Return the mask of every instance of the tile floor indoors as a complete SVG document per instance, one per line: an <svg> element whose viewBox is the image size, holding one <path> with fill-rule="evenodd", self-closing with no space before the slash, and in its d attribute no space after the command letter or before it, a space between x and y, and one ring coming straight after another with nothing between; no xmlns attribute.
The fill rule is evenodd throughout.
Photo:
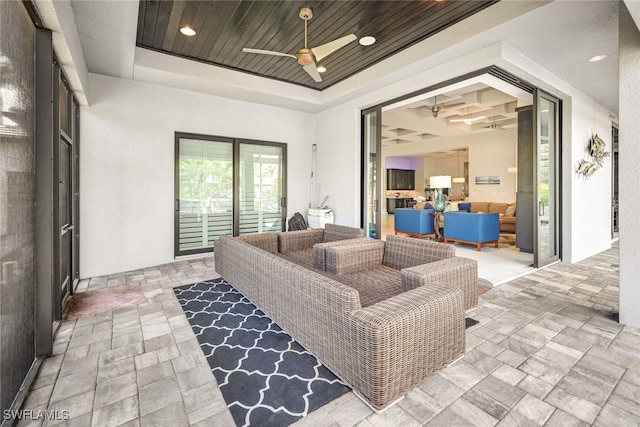
<svg viewBox="0 0 640 427"><path fill-rule="evenodd" d="M593 424L607 426L640 424L640 330L619 325L611 315L618 302L618 248L611 249L574 265L560 263L489 290L481 296L479 307L469 315L481 322L467 331L467 352L464 358L427 380L398 403L380 414L374 413L351 392L305 417L296 425L307 426L374 426L537 425L560 426ZM54 356L44 362L22 409L68 410L71 416L68 425L117 426L231 426L233 422L194 335L171 288L216 276L212 258L201 258L83 281L81 290L90 290L134 282L141 283L148 303L62 322L55 338ZM40 425L36 423L19 422L18 425Z"/></svg>

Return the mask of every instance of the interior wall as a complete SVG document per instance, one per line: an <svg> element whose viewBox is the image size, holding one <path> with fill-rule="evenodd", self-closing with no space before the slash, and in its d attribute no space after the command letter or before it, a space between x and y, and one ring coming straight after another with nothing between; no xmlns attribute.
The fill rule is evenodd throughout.
<svg viewBox="0 0 640 427"><path fill-rule="evenodd" d="M287 143L288 159L288 217L297 211L305 213L309 200L311 147L314 142L315 128L314 115L221 98L183 90L90 74L93 104L81 108L81 131L80 174L81 190L80 219L81 239L80 243L81 277L85 278L172 262L174 258L174 135L176 131ZM323 155L323 146L319 143L318 156Z"/></svg>
<svg viewBox="0 0 640 427"><path fill-rule="evenodd" d="M515 165L516 144L517 134L516 129L508 129L474 133L463 136L429 141L429 151L440 151L469 147L468 155L460 156L459 166L457 156L442 158L424 157L425 147L423 143L408 143L401 146L391 146L383 147L383 156L396 156L401 152L406 155L411 155L423 157L424 169L420 185L415 188L423 193L424 188L429 186L429 177L435 175L463 176L464 161L469 161L469 182L464 184L468 190L469 200L478 201L515 202L515 174L507 173L507 168ZM497 185L475 185L475 176L500 176L501 183ZM462 190L462 184L452 184L453 195L460 195Z"/></svg>
<svg viewBox="0 0 640 427"><path fill-rule="evenodd" d="M2 411L9 409L21 386L35 358L34 338L35 332L34 314L35 292L35 221L34 217L35 193L35 116L34 105L35 93L34 66L35 28L22 2L2 1L0 5L0 91L0 111L11 113L8 119L0 115L0 407Z"/></svg>

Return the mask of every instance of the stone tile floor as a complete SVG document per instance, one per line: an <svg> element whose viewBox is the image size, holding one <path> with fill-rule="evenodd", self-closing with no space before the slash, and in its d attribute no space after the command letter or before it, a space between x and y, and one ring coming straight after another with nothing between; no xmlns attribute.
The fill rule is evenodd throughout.
<svg viewBox="0 0 640 427"><path fill-rule="evenodd" d="M455 426L459 425L492 426L640 425L640 330L619 325L612 314L618 303L618 248L611 249L574 265L560 263L492 289L481 295L479 307L469 314L481 323L467 330L467 352L464 358L427 380L398 403L380 414L375 414L351 392L298 421L299 426ZM139 281L148 300L145 304L62 322L55 337L54 356L44 361L22 409L68 410L71 417L65 424L81 426L230 426L233 421L191 329L171 287L216 277L212 258L201 258L83 281L80 290L90 290ZM39 425L43 423L20 421L18 425Z"/></svg>

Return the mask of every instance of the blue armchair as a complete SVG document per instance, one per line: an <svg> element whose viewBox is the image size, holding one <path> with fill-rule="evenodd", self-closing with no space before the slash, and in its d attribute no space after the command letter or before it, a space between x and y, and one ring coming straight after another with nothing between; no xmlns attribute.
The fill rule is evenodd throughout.
<svg viewBox="0 0 640 427"><path fill-rule="evenodd" d="M394 230L396 235L400 233L418 237L421 238L428 235L435 234L434 225L433 209L396 208L394 214Z"/></svg>
<svg viewBox="0 0 640 427"><path fill-rule="evenodd" d="M499 212L481 213L455 212L444 212L444 242L456 242L472 244L476 245L479 252L483 244L493 244L497 249L499 237Z"/></svg>

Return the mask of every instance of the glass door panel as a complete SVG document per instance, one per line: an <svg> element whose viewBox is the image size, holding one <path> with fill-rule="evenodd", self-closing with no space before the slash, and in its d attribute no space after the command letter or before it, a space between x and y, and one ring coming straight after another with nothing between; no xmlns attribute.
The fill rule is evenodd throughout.
<svg viewBox="0 0 640 427"><path fill-rule="evenodd" d="M67 300L70 295L72 282L72 240L73 236L72 209L72 146L62 137L59 143L59 203L58 208L60 229L59 252L59 274L60 297L61 307L64 308Z"/></svg>
<svg viewBox="0 0 640 427"><path fill-rule="evenodd" d="M284 230L285 219L283 177L283 159L284 151L282 145L269 145L246 143L240 142L239 147L239 200L238 235L266 232L278 232Z"/></svg>
<svg viewBox="0 0 640 427"><path fill-rule="evenodd" d="M212 251L219 236L249 234L263 232L278 232L284 230L286 211L286 144L263 142L250 142L232 138L176 133L175 206L175 256Z"/></svg>
<svg viewBox="0 0 640 427"><path fill-rule="evenodd" d="M372 111L364 111L362 118L362 129L363 141L362 154L362 204L362 226L367 232L369 237L376 238L381 238L381 216L380 209L381 191L379 179L380 173L379 169L380 165L378 154L381 148L380 143L380 137L381 129L380 125L381 117L381 112L379 108Z"/></svg>
<svg viewBox="0 0 640 427"><path fill-rule="evenodd" d="M535 238L534 267L541 267L559 259L558 246L558 174L556 161L559 152L558 129L559 118L558 109L558 100L537 90L536 101L537 120L536 129L537 136L536 151L536 204L534 208L536 212Z"/></svg>
<svg viewBox="0 0 640 427"><path fill-rule="evenodd" d="M222 140L218 141L188 138L178 138L178 156L176 168L177 187L176 204L176 255L182 255L211 250L216 239L223 234L233 234L233 142Z"/></svg>

